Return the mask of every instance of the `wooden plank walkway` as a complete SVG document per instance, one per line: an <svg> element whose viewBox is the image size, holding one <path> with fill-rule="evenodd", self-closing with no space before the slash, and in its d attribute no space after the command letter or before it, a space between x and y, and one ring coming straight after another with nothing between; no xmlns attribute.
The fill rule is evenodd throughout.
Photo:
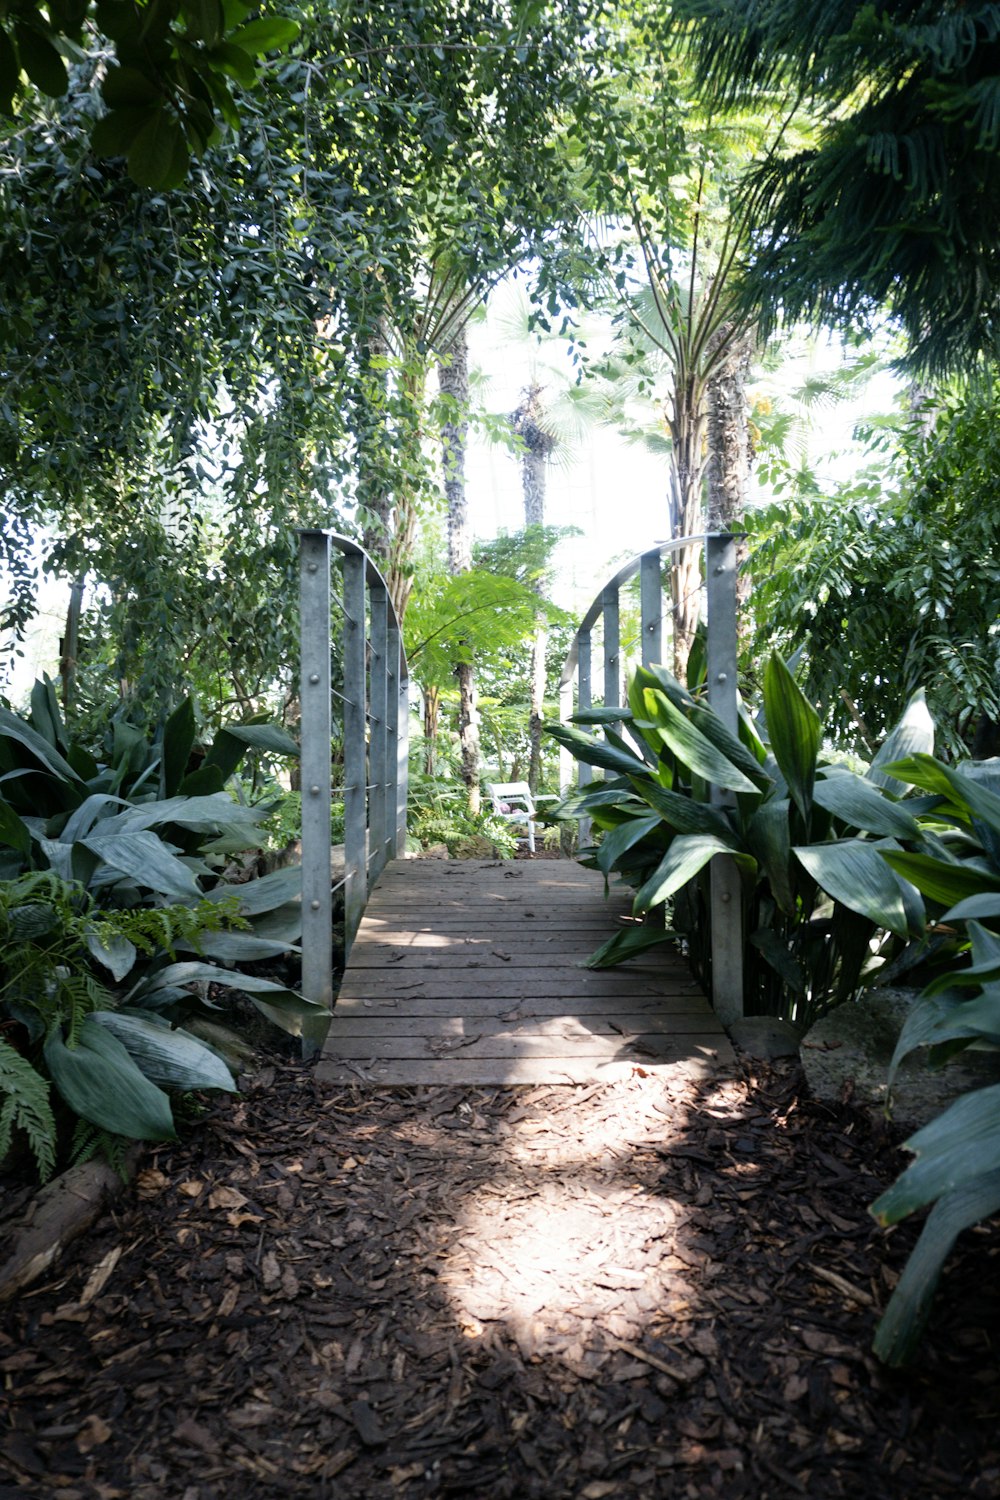
<svg viewBox="0 0 1000 1500"><path fill-rule="evenodd" d="M373 892L349 960L319 1070L321 1079L341 1083L364 1081L387 1085L476 1085L607 1082L643 1072L676 1071L699 1075L734 1058L727 1036L683 961L667 945L614 970L592 971L578 966L613 930L630 905L625 894L605 900L602 877L570 861L407 861L391 862Z"/></svg>

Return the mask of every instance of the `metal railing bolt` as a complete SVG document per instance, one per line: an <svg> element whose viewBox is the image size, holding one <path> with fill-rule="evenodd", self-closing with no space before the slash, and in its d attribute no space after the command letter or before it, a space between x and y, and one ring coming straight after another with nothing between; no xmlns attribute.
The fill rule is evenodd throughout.
<svg viewBox="0 0 1000 1500"><path fill-rule="evenodd" d="M319 796L321 788L317 785L310 786L310 795L315 796Z"/></svg>
<svg viewBox="0 0 1000 1500"><path fill-rule="evenodd" d="M312 910L317 911L320 909L321 904L318 899L314 899L310 904Z"/></svg>
<svg viewBox="0 0 1000 1500"><path fill-rule="evenodd" d="M320 681L320 677L318 673L312 673L309 677L309 682L314 685L318 684Z"/></svg>

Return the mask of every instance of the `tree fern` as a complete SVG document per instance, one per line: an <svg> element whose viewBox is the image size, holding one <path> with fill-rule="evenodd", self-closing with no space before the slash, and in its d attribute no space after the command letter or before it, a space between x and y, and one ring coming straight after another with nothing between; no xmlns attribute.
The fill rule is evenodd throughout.
<svg viewBox="0 0 1000 1500"><path fill-rule="evenodd" d="M40 1179L46 1182L54 1170L56 1149L56 1125L49 1099L49 1086L27 1059L6 1041L0 1037L0 1161L9 1153L15 1128L23 1132L32 1151Z"/></svg>

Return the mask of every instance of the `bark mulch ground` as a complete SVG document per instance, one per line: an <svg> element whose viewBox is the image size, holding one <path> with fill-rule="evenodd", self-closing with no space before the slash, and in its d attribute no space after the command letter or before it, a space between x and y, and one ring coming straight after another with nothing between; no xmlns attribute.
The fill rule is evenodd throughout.
<svg viewBox="0 0 1000 1500"><path fill-rule="evenodd" d="M865 1115L801 1100L797 1073L767 1070L702 1084L644 1076L611 1086L377 1091L319 1086L307 1068L285 1063L266 1070L239 1100L218 1102L186 1142L150 1153L130 1201L96 1230L60 1278L22 1297L0 1326L0 1359L7 1405L0 1445L0 1497L197 1500L291 1496L347 1500L460 1496L481 1500L674 1496L983 1497L1000 1495L997 1231L969 1233L952 1264L918 1366L904 1375L883 1372L868 1352L874 1324L914 1237L909 1228L884 1237L865 1210L899 1164L890 1142Z"/></svg>

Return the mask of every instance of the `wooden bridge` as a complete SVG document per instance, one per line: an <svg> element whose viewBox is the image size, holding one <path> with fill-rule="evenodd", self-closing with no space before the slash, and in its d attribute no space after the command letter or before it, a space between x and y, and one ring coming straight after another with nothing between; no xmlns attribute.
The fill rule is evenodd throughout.
<svg viewBox="0 0 1000 1500"><path fill-rule="evenodd" d="M381 1085L480 1085L605 1082L665 1070L700 1074L734 1057L726 1033L680 957L666 945L611 971L582 969L581 962L627 918L630 904L624 893L605 900L602 877L568 860L474 861L394 860L385 868L371 897L352 948L318 1075L337 1084L363 1081Z"/></svg>

